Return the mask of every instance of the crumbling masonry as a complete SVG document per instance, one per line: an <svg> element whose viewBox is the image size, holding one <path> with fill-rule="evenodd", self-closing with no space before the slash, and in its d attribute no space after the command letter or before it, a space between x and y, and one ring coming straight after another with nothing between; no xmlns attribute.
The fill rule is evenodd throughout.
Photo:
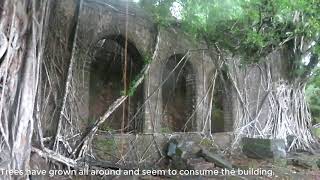
<svg viewBox="0 0 320 180"><path fill-rule="evenodd" d="M115 100L123 94L125 89L132 94L108 119L101 127L100 131L93 141L96 157L101 159L114 160L124 155L126 160L141 162L156 160L163 155L161 151L165 143L172 136L185 140L201 141L203 135L207 135L219 131L232 131L233 126L230 96L223 92L213 93L213 84L218 84L215 75L218 57L217 53L208 51L204 43L198 42L179 31L179 27L161 28L156 26L151 17L147 14L133 2L128 3L116 0L86 0L82 1L64 0L59 0L51 16L46 54L47 59L44 72L44 76L51 80L43 80L53 89L68 89L70 93L66 95L59 91L54 94L44 87L43 94L48 97L48 106L43 107L49 118L42 122L47 129L45 133L49 136L57 127L53 119L61 119L61 134L67 137L82 131L94 120L100 117ZM221 106L223 123L215 125L215 117L220 117L212 112L216 105L212 101L216 102ZM142 83L135 89L131 89L136 80L143 75L144 69L148 64L150 67ZM226 145L230 140L230 136L220 136L222 145ZM76 32L72 31L76 25ZM61 82L68 82L63 86ZM188 137L182 133L189 133Z"/></svg>

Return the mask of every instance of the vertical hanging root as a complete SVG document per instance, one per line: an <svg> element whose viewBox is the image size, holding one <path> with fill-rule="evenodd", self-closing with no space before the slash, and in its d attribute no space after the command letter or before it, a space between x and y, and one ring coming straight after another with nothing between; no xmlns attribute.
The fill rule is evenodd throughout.
<svg viewBox="0 0 320 180"><path fill-rule="evenodd" d="M242 137L249 137L273 139L283 139L287 143L288 151L293 151L299 149L312 152L319 147L319 142L311 132L312 122L311 116L305 96L305 84L301 83L290 83L286 81L280 81L274 82L272 81L270 69L266 69L267 73L261 73L261 79L262 81L260 85L254 85L255 86L261 86L258 88L265 92L263 97L260 93L256 94L248 94L247 90L249 86L253 86L254 84L242 85L236 77L240 77L235 70L233 74L229 73L230 80L231 80L235 91L238 97L237 110L235 118L236 122L234 127L236 136L233 144L233 148L237 147ZM255 97L257 96L256 101L254 102L248 102L247 98L249 95ZM251 107L252 103L257 104L256 113L252 113ZM261 115L262 110L268 112L266 117ZM292 142L287 141L288 136L293 138ZM251 114L255 114L254 118ZM264 74L268 77L263 77Z"/></svg>
<svg viewBox="0 0 320 180"><path fill-rule="evenodd" d="M289 135L294 138L292 143L288 144L289 150L301 149L309 151L313 151L319 145L317 140L312 134L311 130L312 124L312 120L310 112L305 97L305 85L294 85L282 84L277 88L276 95L276 100L278 100L278 109L280 117L275 116L280 120L279 124L283 126L277 128L275 132L277 134L273 134L274 137L280 137L284 138Z"/></svg>

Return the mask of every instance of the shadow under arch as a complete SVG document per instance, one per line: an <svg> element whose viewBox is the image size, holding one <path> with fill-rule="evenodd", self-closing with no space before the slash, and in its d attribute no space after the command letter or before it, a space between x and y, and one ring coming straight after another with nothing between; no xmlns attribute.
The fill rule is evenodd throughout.
<svg viewBox="0 0 320 180"><path fill-rule="evenodd" d="M142 71L144 64L143 58L132 42L127 41L127 52L125 48L126 39L121 35L115 35L113 36L108 36L99 40L92 49L92 53L93 59L90 64L89 104L89 117L93 119L99 118L115 100L124 94L130 91L134 91L133 95L128 98L109 118L99 129L117 132L135 133L142 132L144 121L144 111L139 111L138 115L135 115L142 105L144 100L144 83L140 84L135 90L129 89Z"/></svg>
<svg viewBox="0 0 320 180"><path fill-rule="evenodd" d="M227 75L223 70L221 75L217 77L217 78L215 82L214 93L212 99L211 120L211 133L227 132L232 131L233 131L232 100L232 88Z"/></svg>
<svg viewBox="0 0 320 180"><path fill-rule="evenodd" d="M184 58L184 56L180 54L176 54L168 58L162 69L162 81L165 81L162 87L162 108L163 112L162 117L162 131L185 132L196 131L195 113L194 113L196 105L196 78L194 69L188 58Z"/></svg>

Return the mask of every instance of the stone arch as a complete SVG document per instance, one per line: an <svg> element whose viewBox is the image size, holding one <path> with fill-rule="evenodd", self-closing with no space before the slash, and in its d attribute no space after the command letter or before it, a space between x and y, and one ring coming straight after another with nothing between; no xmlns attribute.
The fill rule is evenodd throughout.
<svg viewBox="0 0 320 180"><path fill-rule="evenodd" d="M180 54L175 55L167 59L162 68L162 80L164 83L162 87L161 95L162 101L162 126L163 130L173 131L175 132L196 131L195 118L196 116L194 112L196 104L196 79L195 71L191 63L188 61L189 59Z"/></svg>
<svg viewBox="0 0 320 180"><path fill-rule="evenodd" d="M135 46L139 51L143 55L149 55L153 52L155 44L157 33L157 29L150 15L149 15L135 3L128 1L108 0L107 6L106 3L95 1L89 1L84 4L80 14L79 27L81 42L84 46L84 48L89 45L90 46L107 35L122 34L122 35L126 34L129 39L134 42ZM128 14L124 13L126 10L126 5L128 2ZM117 11L114 9L115 7Z"/></svg>
<svg viewBox="0 0 320 180"><path fill-rule="evenodd" d="M120 131L137 133L138 132L142 132L144 120L144 111L141 111L141 106L144 99L144 93L143 82L136 90L129 89L141 72L144 65L143 58L132 42L128 40L127 47L127 52L125 49L125 38L121 35L112 35L101 39L97 42L93 49L92 55L93 57L90 63L89 97L89 118L95 119L102 115L111 104L124 93L128 93L130 91L134 91L134 94L127 99L109 118L102 126L102 129L115 130ZM125 66L125 61L127 61L126 69ZM127 90L124 92L125 86ZM127 59L125 57L127 53Z"/></svg>
<svg viewBox="0 0 320 180"><path fill-rule="evenodd" d="M131 43L139 53L141 57L151 56L154 51L157 34L158 32L156 27L150 16L134 3L129 2L128 7L128 14L120 12L126 12L127 4L122 1L116 0L108 0L107 6L105 2L99 1L84 1L81 9L79 13L78 28L78 35L76 41L75 55L77 60L75 63L76 70L74 72L76 81L80 82L77 91L79 115L80 119L84 124L82 128L86 128L93 120L89 115L90 97L90 73L91 63L94 56L92 52L100 42L104 39L120 36L125 37L124 34L129 39ZM146 108L139 110L142 114L147 112ZM141 88L147 85L146 81L138 87ZM150 119L144 114L144 120ZM149 96L144 93L144 97ZM120 11L115 11L115 8Z"/></svg>

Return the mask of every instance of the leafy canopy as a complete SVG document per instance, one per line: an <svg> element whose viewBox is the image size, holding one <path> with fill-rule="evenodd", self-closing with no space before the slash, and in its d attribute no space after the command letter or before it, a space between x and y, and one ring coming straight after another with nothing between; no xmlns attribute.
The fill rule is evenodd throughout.
<svg viewBox="0 0 320 180"><path fill-rule="evenodd" d="M204 39L207 43L209 47L216 43L222 47L244 56L253 58L243 58L255 61L254 60L269 53L273 50L280 47L286 46L294 54L292 61L296 66L295 68L299 68L303 67L302 58L306 53L320 54L319 36L320 28L320 0L141 0L140 5L152 14L155 20L161 25L168 26L178 24L184 31L197 38ZM172 16L172 7L173 3L178 3L182 6L181 11L181 18L179 20Z"/></svg>
<svg viewBox="0 0 320 180"><path fill-rule="evenodd" d="M280 48L286 48L292 56L289 63L291 68L287 71L292 73L293 79L310 77L306 92L312 113L316 122L320 123L320 70L319 66L320 42L320 0L141 0L140 5L151 13L157 23L163 26L179 26L186 32L192 36L207 42L208 48L216 44L221 47L244 57L243 59L249 63L255 62L260 57L266 55L275 49ZM173 17L172 8L173 3L178 3L182 8L178 9L179 18Z"/></svg>

